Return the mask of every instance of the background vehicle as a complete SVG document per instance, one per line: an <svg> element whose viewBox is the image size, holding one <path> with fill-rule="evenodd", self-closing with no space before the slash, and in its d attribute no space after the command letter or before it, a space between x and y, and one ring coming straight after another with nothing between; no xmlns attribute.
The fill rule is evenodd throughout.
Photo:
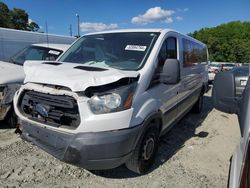
<svg viewBox="0 0 250 188"><path fill-rule="evenodd" d="M250 66L243 66L241 67L236 67L231 70L231 71L234 75L235 79L236 92L236 96L239 97L242 95L243 91L244 90L248 80L250 73Z"/></svg>
<svg viewBox="0 0 250 188"><path fill-rule="evenodd" d="M22 31L13 29L1 28L0 26L0 61L9 61L10 57L14 56L17 53L26 47L32 44L39 43L44 43L51 44L49 43L64 44L70 44L75 41L76 38L67 36L54 35L50 34L34 32L26 31Z"/></svg>
<svg viewBox="0 0 250 188"><path fill-rule="evenodd" d="M33 44L25 48L10 58L10 62L15 64L22 65L23 65L26 60L44 60L55 61L63 52L67 50L70 45L64 44L49 44L43 43L45 44ZM0 62L1 64L1 60Z"/></svg>
<svg viewBox="0 0 250 188"><path fill-rule="evenodd" d="M215 75L219 72L221 71L221 65L220 63L212 62L208 65L208 73L209 79L209 83L212 83L214 80Z"/></svg>
<svg viewBox="0 0 250 188"><path fill-rule="evenodd" d="M159 143L159 137L165 133L188 112L192 109L198 113L202 110L203 96L207 86L207 72L206 67L208 55L206 45L190 37L168 29L132 29L130 30L122 30L108 31L85 35L76 42L61 56L57 62L51 63L41 62L30 62L25 64L24 69L26 73L25 83L14 98L14 106L22 127L22 136L57 158L66 162L89 169L103 169L114 168L125 163L129 169L139 174L147 172L152 165L154 161Z"/></svg>
<svg viewBox="0 0 250 188"><path fill-rule="evenodd" d="M239 124L241 135L240 143L237 147L231 159L231 164L229 176L228 187L233 188L248 188L250 185L250 147L249 143L250 135L250 115L249 117L250 111L250 80L247 84L242 96L240 98L236 96L236 89L237 85L235 83L235 76L233 72L228 72L224 73L218 73L215 78L213 90L213 104L215 108L221 111L228 113L232 113L237 114L239 120Z"/></svg>
<svg viewBox="0 0 250 188"><path fill-rule="evenodd" d="M226 63L225 62L221 63L222 68L221 66L221 71L228 71L232 70L235 66L235 63Z"/></svg>
<svg viewBox="0 0 250 188"><path fill-rule="evenodd" d="M64 44L49 44L49 48L47 44L34 44L22 50L14 56L10 58L10 62L6 62L0 61L0 120L7 119L10 126L15 127L17 122L16 121L16 116L14 112L12 103L13 101L14 94L19 88L23 82L25 75L23 71L23 67L19 65L23 65L24 61L29 60L54 60L58 58L69 46Z"/></svg>

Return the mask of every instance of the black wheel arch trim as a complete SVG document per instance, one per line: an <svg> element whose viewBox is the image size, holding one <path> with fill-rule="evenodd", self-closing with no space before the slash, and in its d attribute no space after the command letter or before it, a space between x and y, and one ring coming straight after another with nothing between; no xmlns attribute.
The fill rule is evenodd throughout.
<svg viewBox="0 0 250 188"><path fill-rule="evenodd" d="M135 143L133 147L133 151L134 150L140 139L144 134L152 121L158 120L160 122L157 122L159 127L156 127L159 129L159 133L161 132L162 128L162 124L163 120L162 118L163 116L161 112L160 111L156 111L151 113L145 118L146 119L142 122L141 127L141 129L139 133Z"/></svg>

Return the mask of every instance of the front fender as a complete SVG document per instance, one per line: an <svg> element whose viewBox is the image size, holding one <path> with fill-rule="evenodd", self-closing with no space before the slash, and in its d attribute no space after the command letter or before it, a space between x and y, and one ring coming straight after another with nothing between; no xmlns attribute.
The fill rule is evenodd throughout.
<svg viewBox="0 0 250 188"><path fill-rule="evenodd" d="M142 124L150 115L154 113L158 113L160 108L159 107L159 101L155 99L151 98L150 98L144 102L140 102L142 103L140 104L135 105L134 110L133 117L131 121L131 125L135 125Z"/></svg>

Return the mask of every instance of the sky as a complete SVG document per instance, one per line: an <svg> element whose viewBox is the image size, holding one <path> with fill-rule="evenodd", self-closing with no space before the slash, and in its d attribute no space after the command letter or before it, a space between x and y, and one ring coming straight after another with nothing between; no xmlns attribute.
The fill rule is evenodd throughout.
<svg viewBox="0 0 250 188"><path fill-rule="evenodd" d="M48 33L53 34L66 35L70 35L70 24L71 26L73 35L77 35L78 22L76 14L79 15L81 35L85 33L104 30L115 29L140 28L171 28L183 33L189 33L205 27L214 27L218 25L232 21L240 20L241 21L250 21L250 0L176 0L125 0L121 1L117 0L60 0L4 0L0 0L9 6L9 9L18 8L24 9L29 15L30 21L35 21L40 27L40 31L46 31L46 22L47 24Z"/></svg>

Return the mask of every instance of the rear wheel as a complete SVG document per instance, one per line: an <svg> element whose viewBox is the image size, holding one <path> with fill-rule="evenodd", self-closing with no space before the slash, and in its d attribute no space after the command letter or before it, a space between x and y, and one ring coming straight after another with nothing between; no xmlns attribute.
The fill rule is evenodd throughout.
<svg viewBox="0 0 250 188"><path fill-rule="evenodd" d="M127 168L134 172L139 174L143 174L147 172L152 166L158 149L159 143L159 131L157 127L152 122L140 139L131 157L126 163Z"/></svg>

